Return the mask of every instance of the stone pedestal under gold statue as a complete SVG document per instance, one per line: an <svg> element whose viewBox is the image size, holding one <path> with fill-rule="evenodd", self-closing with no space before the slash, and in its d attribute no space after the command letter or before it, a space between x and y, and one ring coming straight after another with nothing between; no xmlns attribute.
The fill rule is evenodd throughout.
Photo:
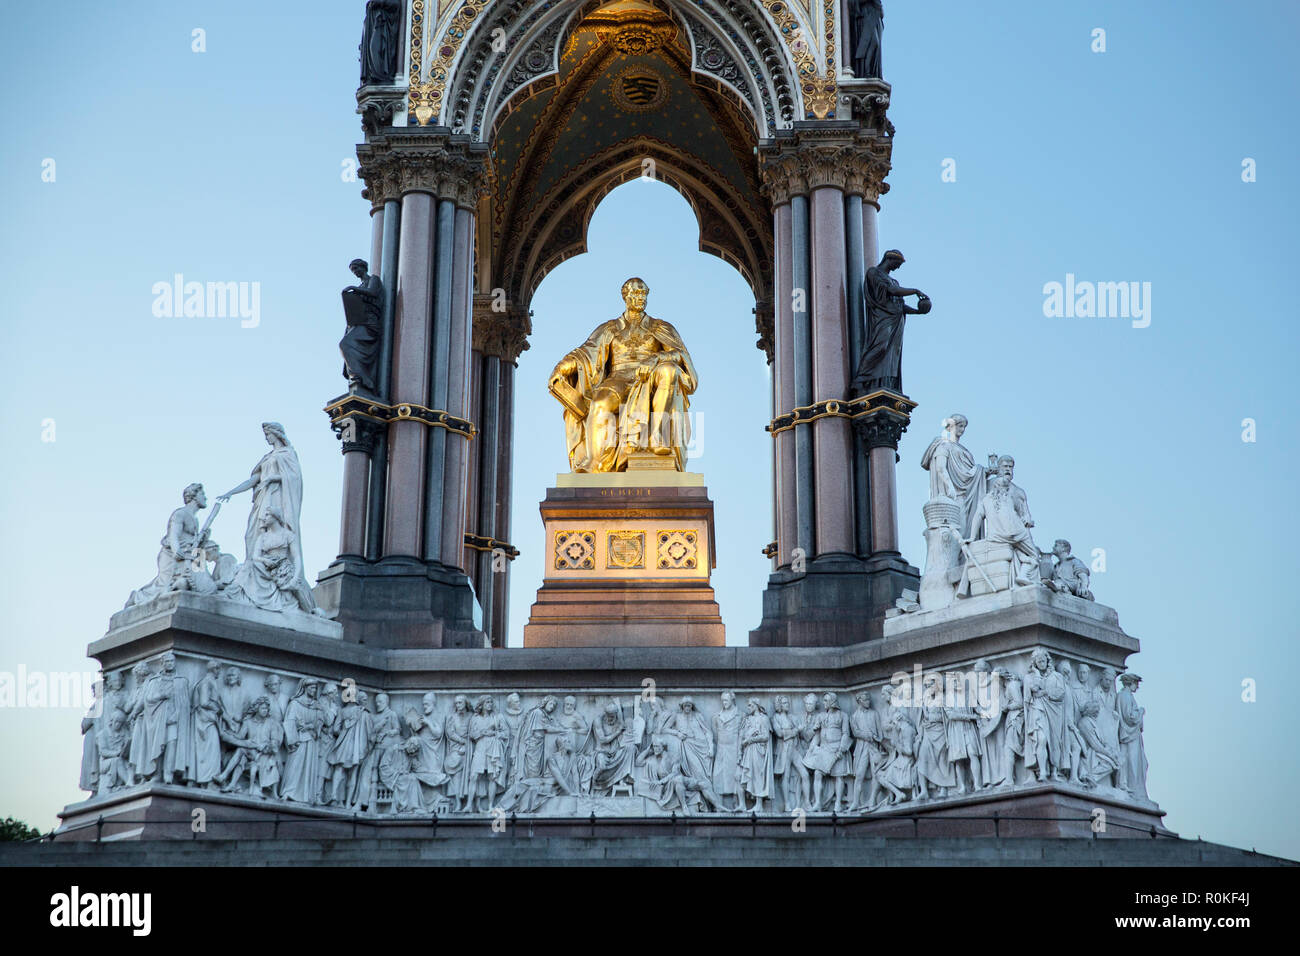
<svg viewBox="0 0 1300 956"><path fill-rule="evenodd" d="M725 630L709 579L715 563L712 505L701 475L685 472L689 398L696 387L696 372L680 336L670 324L645 313L648 285L636 277L622 285L625 313L599 327L555 367L549 389L563 407L571 474L560 475L542 503L546 574L524 631L524 647L591 646L723 646Z"/></svg>
<svg viewBox="0 0 1300 956"><path fill-rule="evenodd" d="M632 471L624 473L560 475L540 506L544 524L546 573L523 633L524 647L591 646L724 646L724 627L710 581L711 569L716 566L713 539L714 511L701 475L672 471Z"/></svg>

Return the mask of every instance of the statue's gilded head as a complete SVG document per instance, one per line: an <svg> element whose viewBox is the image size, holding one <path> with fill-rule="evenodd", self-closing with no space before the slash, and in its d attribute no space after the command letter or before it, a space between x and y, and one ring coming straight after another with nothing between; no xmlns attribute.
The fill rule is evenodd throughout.
<svg viewBox="0 0 1300 956"><path fill-rule="evenodd" d="M631 277L621 286L621 295L626 305L630 310L637 311L644 310L648 296L649 288L645 281L638 277Z"/></svg>

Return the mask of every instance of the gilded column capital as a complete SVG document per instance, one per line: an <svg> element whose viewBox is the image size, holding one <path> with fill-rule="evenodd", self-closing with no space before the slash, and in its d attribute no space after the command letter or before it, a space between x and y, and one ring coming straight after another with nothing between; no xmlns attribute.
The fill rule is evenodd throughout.
<svg viewBox="0 0 1300 956"><path fill-rule="evenodd" d="M362 195L377 206L412 192L425 192L437 198L453 201L462 208L475 210L479 198L487 189L487 149L480 144L472 144L467 137L454 135L442 130L396 128L370 138L356 148L360 166L358 173L367 185Z"/></svg>
<svg viewBox="0 0 1300 956"><path fill-rule="evenodd" d="M493 295L476 295L474 299L471 330L472 334L472 348L486 356L495 356L512 363L517 362L518 356L530 347L527 339L532 332L530 314L527 310L512 308L501 310L493 307L498 300Z"/></svg>

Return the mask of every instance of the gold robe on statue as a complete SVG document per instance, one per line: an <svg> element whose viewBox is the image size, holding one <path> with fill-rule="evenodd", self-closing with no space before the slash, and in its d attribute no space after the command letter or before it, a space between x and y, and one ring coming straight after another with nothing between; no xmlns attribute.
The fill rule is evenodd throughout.
<svg viewBox="0 0 1300 956"><path fill-rule="evenodd" d="M679 334L671 324L644 314L639 322L629 321L624 314L599 326L583 344L570 352L557 370L572 358L575 372L563 376L562 385L551 387L564 406L567 446L571 468L575 473L626 471L629 452L643 451L674 455L677 470L683 469L691 431L687 417L690 396L697 384L695 368Z"/></svg>

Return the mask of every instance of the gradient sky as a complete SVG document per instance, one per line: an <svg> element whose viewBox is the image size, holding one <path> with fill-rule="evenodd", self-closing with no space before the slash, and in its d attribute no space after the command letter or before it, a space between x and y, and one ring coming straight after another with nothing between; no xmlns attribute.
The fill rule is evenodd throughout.
<svg viewBox="0 0 1300 956"><path fill-rule="evenodd" d="M1298 786L1296 668L1295 559L1283 536L1297 526L1296 363L1297 77L1293 59L1300 9L1292 2L887 2L884 65L898 137L880 222L881 244L907 253L901 280L932 295L934 312L908 322L904 388L918 404L898 468L903 550L915 565L924 561L920 507L929 489L918 458L948 412L965 412L972 453L1014 453L1043 544L1068 536L1081 556L1103 547L1108 564L1092 588L1144 647L1129 663L1142 676L1150 791L1180 834L1300 858L1293 796ZM132 589L150 580L159 537L185 483L201 480L212 497L242 481L265 449L257 423L282 421L305 470L304 547L310 576L337 553L341 458L320 406L343 390L337 346L348 260L369 251L368 205L340 174L360 135L354 97L362 1L170 3L7 3L0 55L12 117L0 146L1 254L10 267L0 332L6 364L0 481L0 671L88 669L85 651ZM650 310L681 330L699 370L699 470L717 504L717 592L732 645L758 623L771 529L767 367L753 335L752 296L734 269L697 250L697 228L687 203L665 185L635 182L615 190L594 215L587 254L562 264L537 291L532 348L519 360L514 514L511 643L516 644L541 578L539 501L565 463L560 411L543 386L556 359L621 308L617 285L634 273L651 284ZM0 709L0 810L48 830L58 807L78 799L79 711ZM151 286L178 273L196 280L260 282L261 321L155 318ZM1086 280L1151 282L1153 321L1043 317L1043 285L1070 274ZM213 535L238 556L247 498L222 511ZM192 28L207 30L207 53L190 52ZM1107 52L1090 52L1093 28L1106 29ZM1258 182L1241 181L1243 158L1257 161ZM1257 422L1257 442L1242 442L1242 419ZM940 181L945 158L956 160L957 182ZM56 182L41 181L44 159L56 160ZM1257 702L1242 702L1244 679L1256 681ZM42 442L43 420L55 420L55 442Z"/></svg>

